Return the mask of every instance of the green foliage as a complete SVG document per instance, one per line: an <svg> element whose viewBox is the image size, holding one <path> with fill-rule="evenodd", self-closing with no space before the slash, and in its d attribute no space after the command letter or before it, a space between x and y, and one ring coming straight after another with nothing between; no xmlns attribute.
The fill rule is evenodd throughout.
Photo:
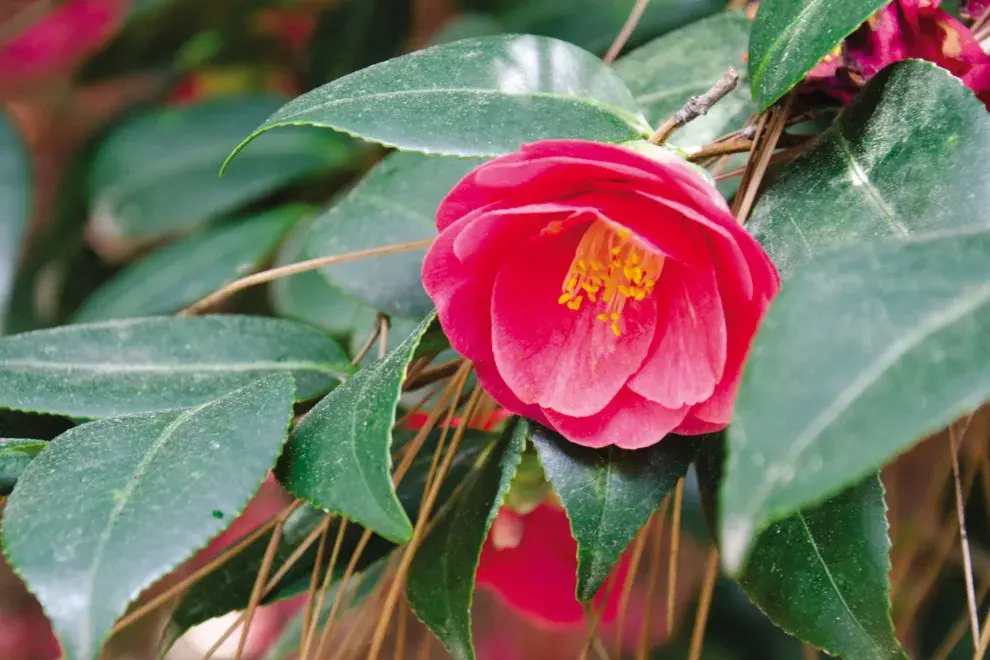
<svg viewBox="0 0 990 660"><path fill-rule="evenodd" d="M219 226L153 252L120 273L89 296L72 318L73 322L79 323L148 316L177 312L232 281L254 271L271 256L274 249L289 229L308 210L304 207L285 206L272 211Z"/></svg>
<svg viewBox="0 0 990 660"><path fill-rule="evenodd" d="M454 658L472 660L475 656L471 627L471 609L475 588L475 576L484 542L518 468L529 434L529 423L518 418L484 459L484 463L467 481L462 492L450 502L420 546L410 568L406 593L411 608L444 645Z"/></svg>
<svg viewBox="0 0 990 660"><path fill-rule="evenodd" d="M34 458L46 445L45 440L0 438L0 494L5 495L10 493L20 476Z"/></svg>
<svg viewBox="0 0 990 660"><path fill-rule="evenodd" d="M232 154L228 162L258 136L276 127L303 124L326 127L403 150L454 156L493 156L515 150L523 142L539 139L573 137L619 142L649 134L649 129L624 84L594 56L565 42L539 37L515 35L474 38L435 46L364 69L300 96L271 115Z"/></svg>
<svg viewBox="0 0 990 660"><path fill-rule="evenodd" d="M289 374L277 374L193 408L104 419L79 426L56 438L24 472L5 510L2 542L7 559L40 600L59 637L67 660L94 660L115 619L152 581L172 570L224 528L247 504L281 451L291 417L293 382Z"/></svg>
<svg viewBox="0 0 990 660"><path fill-rule="evenodd" d="M232 145L280 105L280 99L272 96L244 96L205 102L187 107L147 111L125 122L107 136L95 156L89 178L91 205L91 231L109 240L153 238L187 229L254 201L298 179L330 168L347 166L354 154L354 145L347 139L329 132L297 127L273 134L254 145L218 179L217 173Z"/></svg>
<svg viewBox="0 0 990 660"><path fill-rule="evenodd" d="M436 235L435 214L441 200L457 181L483 161L479 159L464 159L395 152L382 161L348 194L314 222L305 238L309 256L328 256L432 237ZM432 304L422 287L420 272L425 249L324 267L322 272L331 284L371 306L387 313L405 317L422 317L432 309ZM375 277L368 277L369 272L377 273Z"/></svg>
<svg viewBox="0 0 990 660"><path fill-rule="evenodd" d="M821 0L763 0L755 19L749 51L750 82L754 99L760 109L765 109L796 85L829 53L876 11L888 4L891 0L834 0L828 3Z"/></svg>
<svg viewBox="0 0 990 660"><path fill-rule="evenodd" d="M271 374L290 373L295 377L297 398L304 401L328 390L352 370L344 354L333 340L310 328L287 321L260 317L218 316L182 318L158 317L77 325L0 338L0 406L29 411L92 418L197 405Z"/></svg>
<svg viewBox="0 0 990 660"><path fill-rule="evenodd" d="M532 438L547 478L568 514L572 532L578 544L578 575L577 596L582 600L590 600L598 591L627 546L678 481L686 472L697 450L693 439L670 436L649 448L633 451L610 447L598 450L574 445L545 427L534 426Z"/></svg>
<svg viewBox="0 0 990 660"><path fill-rule="evenodd" d="M409 363L421 338L433 319L432 315L421 323L418 329L388 356L363 369L319 402L294 430L276 474L289 491L321 508L340 514L358 522L388 539L403 543L411 537L412 526L396 495L391 473L392 428L396 419L396 407Z"/></svg>

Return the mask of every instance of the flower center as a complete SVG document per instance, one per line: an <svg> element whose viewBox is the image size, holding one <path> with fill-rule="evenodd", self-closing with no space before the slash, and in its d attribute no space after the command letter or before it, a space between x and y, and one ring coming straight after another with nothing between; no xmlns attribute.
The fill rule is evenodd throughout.
<svg viewBox="0 0 990 660"><path fill-rule="evenodd" d="M622 312L629 300L640 301L651 294L663 268L664 258L638 244L628 229L615 227L602 220L596 220L587 230L579 243L567 274L562 283L562 293L557 302L575 311L580 309L585 298L602 310L595 316L598 320L609 325L615 335L620 336L623 331Z"/></svg>

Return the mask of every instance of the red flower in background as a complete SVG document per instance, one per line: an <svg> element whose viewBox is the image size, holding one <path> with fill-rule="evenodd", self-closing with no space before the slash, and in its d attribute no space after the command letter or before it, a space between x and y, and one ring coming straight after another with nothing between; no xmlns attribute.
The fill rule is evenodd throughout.
<svg viewBox="0 0 990 660"><path fill-rule="evenodd" d="M586 623L585 609L575 596L577 581L577 545L572 536L566 513L556 505L545 501L527 514L519 514L507 508L500 509L483 549L477 574L477 584L496 593L506 605L530 619L546 625L583 627ZM628 556L624 555L594 599L595 607L603 608L601 621L608 622L617 617L623 587L628 576Z"/></svg>
<svg viewBox="0 0 990 660"><path fill-rule="evenodd" d="M818 89L847 103L859 87L888 65L909 58L928 60L956 75L986 104L990 104L990 56L985 53L969 28L938 7L941 0L896 0L872 16L867 22L845 40L838 51L826 57L807 77L808 89ZM970 1L969 11L982 13L988 0Z"/></svg>
<svg viewBox="0 0 990 660"><path fill-rule="evenodd" d="M524 146L521 151L486 162L462 179L441 203L437 217L439 236L423 262L423 280L453 347L474 363L479 382L501 406L551 426L573 442L588 446L644 447L660 441L669 431L694 434L720 429L728 423L742 366L758 323L779 286L778 273L758 243L736 223L720 194L690 164L658 147L654 159L623 147L572 140L548 140Z"/></svg>
<svg viewBox="0 0 990 660"><path fill-rule="evenodd" d="M4 82L49 75L71 68L102 45L119 27L129 4L129 0L67 0L58 4L52 11L0 46L0 79Z"/></svg>

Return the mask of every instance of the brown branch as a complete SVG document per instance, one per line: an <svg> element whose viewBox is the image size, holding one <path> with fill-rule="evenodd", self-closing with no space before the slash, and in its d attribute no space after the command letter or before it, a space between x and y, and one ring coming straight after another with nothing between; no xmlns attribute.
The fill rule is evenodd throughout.
<svg viewBox="0 0 990 660"><path fill-rule="evenodd" d="M734 68L730 67L710 89L703 94L691 97L680 110L662 124L651 137L649 141L655 144L663 144L674 131L695 119L707 113L709 109L737 87L739 77Z"/></svg>
<svg viewBox="0 0 990 660"><path fill-rule="evenodd" d="M237 280L223 287L180 312L184 316L197 314L222 301L234 294L249 287L320 268L333 264L410 251L429 247L435 239L431 238L357 251L333 256L321 257L266 270Z"/></svg>
<svg viewBox="0 0 990 660"><path fill-rule="evenodd" d="M607 65L611 65L618 56L628 41L641 19L650 0L637 0L621 30L605 55L602 61Z"/></svg>

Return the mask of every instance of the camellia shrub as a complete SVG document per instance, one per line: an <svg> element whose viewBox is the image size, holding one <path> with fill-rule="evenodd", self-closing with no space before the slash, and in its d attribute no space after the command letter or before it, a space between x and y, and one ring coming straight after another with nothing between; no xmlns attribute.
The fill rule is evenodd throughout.
<svg viewBox="0 0 990 660"><path fill-rule="evenodd" d="M979 1L859 0L468 2L136 2L67 0L49 8L25 3L0 32L0 327L0 487L3 491L0 656L20 659L179 658L808 658L822 653L850 660L983 657L989 644L990 491L990 277L990 7ZM206 630L212 647L191 646Z"/></svg>

